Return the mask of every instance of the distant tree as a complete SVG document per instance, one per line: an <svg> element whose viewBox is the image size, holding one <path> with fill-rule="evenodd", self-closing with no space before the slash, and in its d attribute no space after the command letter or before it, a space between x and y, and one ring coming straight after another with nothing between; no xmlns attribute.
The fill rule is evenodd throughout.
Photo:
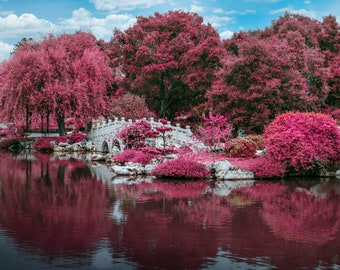
<svg viewBox="0 0 340 270"><path fill-rule="evenodd" d="M19 46L11 58L0 66L0 99L2 111L1 118L17 122L21 120L19 116L25 113L27 117L36 114L44 115L48 120L50 115L54 116L57 121L60 134L65 135L65 117L69 116L85 122L100 115L108 115L108 101L107 90L110 86L113 76L112 71L105 56L101 51L94 36L88 33L78 32L74 34L65 34L57 36L50 35L38 43Z"/></svg>
<svg viewBox="0 0 340 270"><path fill-rule="evenodd" d="M335 16L327 16L323 18L322 27L322 32L318 35L319 41L319 45L322 52L325 56L326 61L326 65L330 70L330 77L328 81L329 82L330 90L326 103L330 106L336 108L340 108L340 45L340 27L336 20Z"/></svg>
<svg viewBox="0 0 340 270"><path fill-rule="evenodd" d="M162 14L156 12L154 16L146 17L138 17L136 24L123 32L116 30L114 36L110 42L113 51L120 47L120 58L116 58L117 53L113 53L114 59L120 62L124 76L119 83L127 91L144 95L150 108L158 113L161 118L172 119L176 111L188 111L191 106L202 103L205 99L204 94L210 87L214 79L214 71L219 64L219 60L222 53L222 49L219 35L211 25L203 23L203 18L194 13L179 11L172 11Z"/></svg>
<svg viewBox="0 0 340 270"><path fill-rule="evenodd" d="M225 42L225 47L228 53L224 60L223 68L218 71L217 78L207 96L214 113L230 116L230 122L234 124L235 131L240 128L253 132L261 133L264 127L270 123L279 113L291 110L319 110L324 106L328 93L327 78L328 74L323 64L324 60L323 55L316 50L305 45L301 36L298 32L289 32L286 39L280 39L275 36L262 39L242 33Z"/></svg>
<svg viewBox="0 0 340 270"><path fill-rule="evenodd" d="M110 107L110 113L111 117L125 117L126 119L130 119L135 120L145 118L156 117L156 114L149 109L143 97L129 93L126 93L112 100Z"/></svg>

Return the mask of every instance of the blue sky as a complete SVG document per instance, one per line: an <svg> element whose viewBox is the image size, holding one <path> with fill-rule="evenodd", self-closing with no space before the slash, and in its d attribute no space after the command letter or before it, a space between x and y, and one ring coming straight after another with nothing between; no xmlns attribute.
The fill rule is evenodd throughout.
<svg viewBox="0 0 340 270"><path fill-rule="evenodd" d="M263 29L271 24L272 20L277 18L287 11L300 14L317 19L321 21L324 16L335 15L340 23L340 0L187 0L97 0L0 0L0 61L7 59L15 44L25 37L28 38L41 39L42 35L50 33L58 34L65 33L72 33L78 30L90 31L98 38L108 41L112 36L113 28L124 30L135 23L137 16L149 16L157 12L163 13L172 10L182 10L195 12L204 18L205 23L211 23L220 34L222 39L228 38L235 32L259 29Z"/></svg>

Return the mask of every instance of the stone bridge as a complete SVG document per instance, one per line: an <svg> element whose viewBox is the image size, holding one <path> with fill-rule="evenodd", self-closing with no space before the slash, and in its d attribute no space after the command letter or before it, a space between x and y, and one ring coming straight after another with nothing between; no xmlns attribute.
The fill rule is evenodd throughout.
<svg viewBox="0 0 340 270"><path fill-rule="evenodd" d="M92 141L96 148L97 152L106 152L121 151L125 148L120 138L118 138L118 133L123 130L123 129L134 122L130 119L127 122L123 116L121 119L116 118L113 120L109 120L107 121L103 120L92 127L92 128L88 134L88 139ZM169 122L166 124L156 121L152 118L149 119L143 118L146 121L151 125L152 130L154 130L158 127L164 126L171 127L172 130L166 132L167 138L166 142L166 147L189 147L193 149L205 148L204 144L193 137L189 125L185 128L181 128L179 124L177 124L174 126ZM163 147L163 140L160 136L154 141L155 147Z"/></svg>

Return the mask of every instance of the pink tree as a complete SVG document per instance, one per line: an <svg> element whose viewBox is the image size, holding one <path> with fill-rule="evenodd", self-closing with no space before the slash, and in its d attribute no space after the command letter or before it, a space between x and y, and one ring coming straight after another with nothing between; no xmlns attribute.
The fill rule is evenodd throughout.
<svg viewBox="0 0 340 270"><path fill-rule="evenodd" d="M92 34L81 32L73 34L64 34L56 37L51 34L40 42L34 43L30 46L25 44L18 47L11 59L2 65L0 71L2 83L0 89L2 113L2 117L6 119L12 119L17 122L24 111L28 115L38 114L45 115L48 120L49 115L53 115L57 121L60 134L65 134L64 118L70 116L84 122L89 121L94 117L107 114L108 104L107 90L112 82L113 74L106 58L98 46L95 38Z"/></svg>
<svg viewBox="0 0 340 270"><path fill-rule="evenodd" d="M129 93L125 93L117 98L113 99L110 106L110 112L112 117L124 117L127 119L138 120L143 118L146 117L146 118L153 117L155 118L156 114L148 108L148 107L145 101L145 98L138 95L136 95Z"/></svg>
<svg viewBox="0 0 340 270"><path fill-rule="evenodd" d="M208 145L211 151L215 150L222 147L222 145L227 139L231 134L232 128L230 124L228 124L228 118L218 114L214 116L210 113L208 118L204 118L204 123L198 130L196 137L201 140L207 145Z"/></svg>
<svg viewBox="0 0 340 270"><path fill-rule="evenodd" d="M116 31L114 37L110 42L112 49L121 48L119 62L121 63L122 71L126 76L120 81L120 85L128 91L145 95L147 104L163 118L172 119L176 111L188 111L192 105L203 103L205 93L210 87L214 77L214 72L219 63L219 59L222 49L218 33L212 26L203 23L203 18L194 13L179 11L171 11L164 14L156 13L151 17L138 17L136 24L124 32ZM117 60L116 54L112 55Z"/></svg>
<svg viewBox="0 0 340 270"><path fill-rule="evenodd" d="M306 47L301 36L298 32L289 32L286 39L280 39L275 36L261 40L258 36L252 36L241 33L232 39L225 42L225 46L228 53L224 60L223 68L218 73L218 78L214 83L212 89L207 94L210 105L214 110L214 112L229 116L236 129L240 128L254 132L261 133L264 127L270 123L278 113L290 110L320 110L323 106L328 93L327 79L328 73L323 67L324 58L316 49Z"/></svg>

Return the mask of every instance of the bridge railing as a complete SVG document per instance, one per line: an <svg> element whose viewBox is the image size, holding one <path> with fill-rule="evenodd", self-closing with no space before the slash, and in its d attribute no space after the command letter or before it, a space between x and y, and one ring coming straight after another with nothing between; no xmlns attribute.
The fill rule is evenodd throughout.
<svg viewBox="0 0 340 270"><path fill-rule="evenodd" d="M104 120L97 123L93 126L88 136L93 142L99 146L104 140L109 140L116 137L119 132L129 125L133 124L133 121L131 119L127 120L123 117L121 119L115 118L112 120L104 121ZM177 144L182 145L187 145L200 144L192 137L192 132L189 126L186 126L186 128L181 128L179 123L174 126L170 124L172 123L169 121L165 124L152 118L147 119L143 118L145 120L151 125L152 130L154 130L158 127L165 126L173 128L171 131L167 131L166 134L170 135L170 141Z"/></svg>

